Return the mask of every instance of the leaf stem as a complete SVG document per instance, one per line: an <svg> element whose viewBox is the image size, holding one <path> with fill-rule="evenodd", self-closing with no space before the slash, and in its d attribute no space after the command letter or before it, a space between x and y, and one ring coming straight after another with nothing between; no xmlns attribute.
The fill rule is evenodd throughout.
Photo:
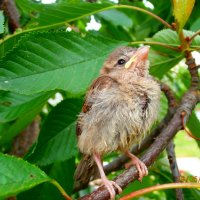
<svg viewBox="0 0 200 200"><path fill-rule="evenodd" d="M190 130L188 130L185 124L185 120L186 112L184 111L181 113L182 123L183 128L188 135L192 138L196 140L200 141L200 138L197 137L192 134Z"/></svg>
<svg viewBox="0 0 200 200"><path fill-rule="evenodd" d="M68 196L64 189L62 187L56 180L52 179L50 181L51 185L52 184L59 190L63 197L67 200L72 200L72 198Z"/></svg>
<svg viewBox="0 0 200 200"><path fill-rule="evenodd" d="M184 51L189 50L190 46L189 43L185 38L183 31L182 30L179 34L179 38L181 43L181 50Z"/></svg>
<svg viewBox="0 0 200 200"><path fill-rule="evenodd" d="M139 7L127 5L119 5L121 4L113 6L116 8L126 8L136 10L144 13L151 16L152 17L156 19L166 26L167 27L171 29L173 29L173 26L172 26L167 22L157 15L156 15L153 13L149 11Z"/></svg>
<svg viewBox="0 0 200 200"><path fill-rule="evenodd" d="M189 39L189 43L191 43L194 38L200 34L200 30L196 31L198 32L195 32L193 36Z"/></svg>
<svg viewBox="0 0 200 200"><path fill-rule="evenodd" d="M175 51L180 52L181 51L177 46L177 48L163 43L157 42L150 42L142 41L138 41L136 42L131 42L128 44L142 44L157 45L162 46Z"/></svg>
<svg viewBox="0 0 200 200"><path fill-rule="evenodd" d="M119 199L122 200L128 200L145 194L148 193L155 191L166 189L179 188L200 188L200 183L168 183L170 184L166 184L158 185L146 188L136 191L128 195L121 198Z"/></svg>

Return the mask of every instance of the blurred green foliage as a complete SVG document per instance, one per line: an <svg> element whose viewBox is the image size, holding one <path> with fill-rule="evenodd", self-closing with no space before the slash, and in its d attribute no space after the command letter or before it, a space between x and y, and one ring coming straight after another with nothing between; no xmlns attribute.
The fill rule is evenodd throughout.
<svg viewBox="0 0 200 200"><path fill-rule="evenodd" d="M137 46L143 43L148 43L151 47L149 58L151 63L150 72L156 79L160 79L171 87L179 101L184 93L190 87L190 76L182 61L185 54L152 43L159 42L177 49L180 45L178 34L174 31L166 28L163 24L151 16L135 10L126 8L119 5L135 6L149 11L161 17L170 24L176 20L179 25L178 32L182 31L184 25L184 36L192 36L200 27L200 0L190 1L185 0L184 6L178 4L182 9L173 11L173 6L170 2L151 0L147 1L135 0L124 0L114 1L104 0L93 3L77 0L60 0L52 4L44 4L39 1L23 0L17 0L16 4L20 15L21 28L12 35L9 31L7 19L0 11L0 105L0 148L2 153L10 153L14 139L18 135L39 115L41 119L39 138L24 158L19 160L13 157L0 154L1 175L0 180L0 198L18 194L16 199L23 200L27 199L46 200L60 200L64 199L57 189L50 184L49 180L54 179L71 195L76 198L92 191L94 187L90 186L79 192L73 193L73 175L77 162L80 158L76 145L75 125L77 116L80 111L84 95L89 84L98 74L104 60L111 51L118 46L125 45ZM128 186L120 196L128 194L136 190L154 185L173 182L165 152L162 153L150 170L150 175L144 178L142 184L136 181ZM175 139L177 156L199 156L200 141L188 141L188 138L179 133ZM156 191L138 199L160 199L164 200L175 199L175 190ZM200 123L196 115L198 111L194 111L188 123L188 127L196 137L200 137ZM200 199L200 194L198 190L184 189L185 199L189 200ZM165 116L167 108L167 100L163 95L161 102L159 121ZM57 105L51 105L48 100L57 93L61 94L64 100ZM197 36L191 44L191 48L200 50L200 36ZM99 29L88 30L88 24L92 19L100 25ZM110 162L119 155L114 153L106 157L105 161ZM33 180L24 176L35 171L37 179ZM121 171L110 173L110 178L117 176ZM7 170L11 164L15 167L15 172ZM191 10L191 16L187 13L180 15L186 9ZM35 168L34 164L40 168Z"/></svg>

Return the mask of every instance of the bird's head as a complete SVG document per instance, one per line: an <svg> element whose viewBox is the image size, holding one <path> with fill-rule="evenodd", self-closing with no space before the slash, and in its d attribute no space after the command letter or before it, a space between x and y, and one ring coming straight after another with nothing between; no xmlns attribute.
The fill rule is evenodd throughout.
<svg viewBox="0 0 200 200"><path fill-rule="evenodd" d="M149 46L143 46L139 48L125 47L120 47L118 48L113 52L109 55L104 64L102 69L101 70L101 74L108 74L118 72L124 73L130 71L131 71L138 75L139 76L146 76L146 75L148 72L149 62L148 60Z"/></svg>

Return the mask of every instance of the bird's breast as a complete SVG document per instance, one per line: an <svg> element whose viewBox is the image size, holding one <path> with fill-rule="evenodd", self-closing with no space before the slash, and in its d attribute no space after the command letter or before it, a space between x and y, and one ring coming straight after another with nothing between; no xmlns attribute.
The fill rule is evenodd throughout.
<svg viewBox="0 0 200 200"><path fill-rule="evenodd" d="M91 148L95 147L95 151L104 153L109 152L116 150L120 150L122 151L126 150L134 143L138 143L148 130L157 117L158 109L159 105L160 89L158 85L155 81L151 80L147 81L143 84L138 79L133 82L129 83L121 83L112 87L104 89L100 91L95 91L92 96L90 96L88 100L92 105L92 107L90 111L82 116L83 124L82 130L84 130L79 140L79 142L81 138L87 142L91 143ZM85 140L83 135L87 136L87 141ZM90 151L88 145L87 147L87 151Z"/></svg>

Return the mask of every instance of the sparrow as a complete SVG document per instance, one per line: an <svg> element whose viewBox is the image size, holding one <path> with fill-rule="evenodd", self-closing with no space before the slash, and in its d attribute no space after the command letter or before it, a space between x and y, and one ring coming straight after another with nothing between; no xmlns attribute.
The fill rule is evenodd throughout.
<svg viewBox="0 0 200 200"><path fill-rule="evenodd" d="M105 154L115 151L119 151L127 155L131 160L127 166L135 165L139 174L138 180L142 180L142 178L148 174L147 168L143 162L138 159L135 155L131 154L129 150L133 144L140 143L147 133L157 118L159 108L161 91L158 82L153 79L148 70L149 66L148 53L149 55L149 46L144 46L137 48L127 47L123 46L118 48L108 56L100 72L100 76L93 81L87 92L81 113L79 114L77 123L78 147L83 154L83 157L78 166L75 173L75 180L81 182L87 182L93 176L99 172L103 184L108 190L110 194L110 198L114 199L116 194L114 186L117 190L119 194L122 190L118 184L108 179L103 171L102 159Z"/></svg>

